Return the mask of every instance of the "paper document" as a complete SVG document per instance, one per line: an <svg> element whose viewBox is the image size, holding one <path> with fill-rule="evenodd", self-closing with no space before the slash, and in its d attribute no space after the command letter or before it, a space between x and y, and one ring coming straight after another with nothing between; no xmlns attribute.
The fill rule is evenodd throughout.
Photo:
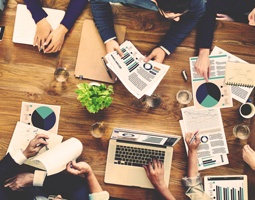
<svg viewBox="0 0 255 200"><path fill-rule="evenodd" d="M51 149L62 142L63 136L58 135L45 130L39 129L30 125L25 124L21 122L17 122L15 129L8 148L7 152L10 152L12 155L19 151L20 149L25 150L29 143L36 135L37 134L45 134L49 136L49 139L47 139L48 146L47 144L48 149ZM25 163L25 164L39 168L41 168L40 167L37 162L32 161L36 157L30 157ZM46 147L45 147L40 150L40 151L37 155L37 156L45 152L46 151Z"/></svg>
<svg viewBox="0 0 255 200"><path fill-rule="evenodd" d="M233 98L242 103L245 103L248 99L254 87L250 88L246 87L235 86L231 86L231 88L232 98ZM211 55L217 55L226 54L227 56L227 62L245 63L247 63L247 62L228 52L216 46L213 48L213 52L212 50Z"/></svg>
<svg viewBox="0 0 255 200"><path fill-rule="evenodd" d="M201 170L221 165L228 164L228 159L226 154L229 153L225 134L221 116L220 109L216 108L203 110L194 109L196 107L192 106L190 107L182 108L181 110L183 118L183 122L181 119L180 123L184 140L186 132L192 132L198 130L201 139L201 143L198 148L199 169ZM188 151L187 145L186 150Z"/></svg>
<svg viewBox="0 0 255 200"><path fill-rule="evenodd" d="M195 69L195 64L198 57L190 57L190 66L192 86L192 90L194 102L194 106L198 109L221 108L225 108L233 106L231 90L231 86L225 84L224 79L225 81L225 67L227 60L227 55L218 55L209 57L210 61L210 77L207 83L202 76L201 78L197 73Z"/></svg>
<svg viewBox="0 0 255 200"><path fill-rule="evenodd" d="M24 44L33 45L33 43L36 31L36 25L29 10L28 10L26 5L22 4L18 4L16 14L14 27L13 38L13 42L15 43L19 43ZM54 31L59 26L65 14L65 12L66 11L47 8L43 8L48 15L46 18L47 22L48 21Z"/></svg>
<svg viewBox="0 0 255 200"><path fill-rule="evenodd" d="M35 127L52 132L57 134L58 130L59 120L60 110L60 106L43 104L27 102L22 102L21 112L20 117L20 121L29 125L35 126Z"/></svg>
<svg viewBox="0 0 255 200"><path fill-rule="evenodd" d="M77 139L75 138L71 138L54 147L33 159L33 161L38 162L36 163L41 163L41 166L46 170L47 174L48 175L52 175L58 173L62 171L66 168L67 163L68 163L73 160L76 160L80 155L82 153L83 147L82 143Z"/></svg>
<svg viewBox="0 0 255 200"><path fill-rule="evenodd" d="M167 72L169 68L169 66L159 63L152 61L146 63L143 61L145 57L142 55L130 41L126 41L119 46L124 55L122 59L119 55L118 55L116 51L106 55L105 58L107 62L107 66L117 75L120 80L124 85L132 94L138 98L140 98L144 95L151 95L154 91Z"/></svg>
<svg viewBox="0 0 255 200"><path fill-rule="evenodd" d="M219 166L228 164L229 163L228 159L227 154L219 154L215 155L209 156L202 157L204 156L198 157L198 170L202 170L210 168ZM188 156L188 147L185 141L185 136L187 132L185 130L184 126L184 122L185 121L181 120L179 121L183 137L186 150ZM201 150L199 146L198 153L198 154L202 155L201 154L203 150L202 148Z"/></svg>

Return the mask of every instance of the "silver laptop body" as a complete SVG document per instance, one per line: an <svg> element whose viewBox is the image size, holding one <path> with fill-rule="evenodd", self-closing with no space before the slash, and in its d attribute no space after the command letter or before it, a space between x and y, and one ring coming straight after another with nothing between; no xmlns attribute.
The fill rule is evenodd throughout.
<svg viewBox="0 0 255 200"><path fill-rule="evenodd" d="M163 161L164 165L164 171L165 173L164 178L167 185L169 184L173 152L173 146L180 140L181 136L170 135L150 132L141 131L124 129L120 128L115 128L112 133L109 143L107 159L105 175L104 179L105 183L115 184L129 186L135 186L145 188L154 188L147 177L146 173L142 165L147 164L149 159L156 157Z"/></svg>

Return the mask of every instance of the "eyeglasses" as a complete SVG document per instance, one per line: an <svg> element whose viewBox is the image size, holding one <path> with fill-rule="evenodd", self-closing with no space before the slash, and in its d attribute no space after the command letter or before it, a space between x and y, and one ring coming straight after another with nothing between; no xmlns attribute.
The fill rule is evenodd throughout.
<svg viewBox="0 0 255 200"><path fill-rule="evenodd" d="M55 195L49 195L48 198L48 200L68 200L61 197L59 197Z"/></svg>
<svg viewBox="0 0 255 200"><path fill-rule="evenodd" d="M159 8L157 3L155 0L155 4L160 14L167 19L171 19L173 20L177 18L182 16L188 12L190 11L188 10L183 11L185 12L180 13L176 13L169 11L164 11L163 9Z"/></svg>

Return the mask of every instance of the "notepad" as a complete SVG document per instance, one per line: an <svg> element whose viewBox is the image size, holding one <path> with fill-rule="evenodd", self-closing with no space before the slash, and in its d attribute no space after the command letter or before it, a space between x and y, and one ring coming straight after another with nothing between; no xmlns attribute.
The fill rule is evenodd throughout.
<svg viewBox="0 0 255 200"><path fill-rule="evenodd" d="M255 71L255 64L241 63L229 62L228 61L226 65L225 76L225 83L229 85L243 86L246 87L254 87L255 85L255 75L254 77Z"/></svg>
<svg viewBox="0 0 255 200"><path fill-rule="evenodd" d="M16 43L24 44L33 45L34 38L36 31L36 25L29 10L28 10L26 5L20 4L18 4L16 14L14 27L13 38L13 42ZM51 25L53 30L57 28L62 20L65 14L65 11L61 10L47 8L43 8L44 10L48 15L46 19L50 24Z"/></svg>

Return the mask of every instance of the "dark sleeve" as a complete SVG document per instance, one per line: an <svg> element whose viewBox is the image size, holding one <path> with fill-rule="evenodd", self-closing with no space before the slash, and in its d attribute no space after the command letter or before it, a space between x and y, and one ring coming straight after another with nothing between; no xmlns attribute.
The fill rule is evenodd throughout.
<svg viewBox="0 0 255 200"><path fill-rule="evenodd" d="M41 6L40 0L24 0L25 4L26 4L28 9L31 12L32 16L33 20L34 18L35 23L37 23L42 19L48 16L46 12L42 9L42 4Z"/></svg>
<svg viewBox="0 0 255 200"><path fill-rule="evenodd" d="M223 6L220 2L219 0L208 0L206 4L206 10L204 15L198 24L197 35L197 47L200 48L206 48L211 49L216 22L216 15L218 12L218 6Z"/></svg>
<svg viewBox="0 0 255 200"><path fill-rule="evenodd" d="M101 37L104 42L111 38L116 37L116 34L114 30L113 16L110 4L108 3L103 3L94 1L96 0L91 0L90 2L92 13L94 20L95 23L98 29L99 33Z"/></svg>
<svg viewBox="0 0 255 200"><path fill-rule="evenodd" d="M0 181L2 186L4 182L4 181L9 178L13 176L17 173L17 171L20 166L20 165L15 162L12 158L9 153L0 161Z"/></svg>
<svg viewBox="0 0 255 200"><path fill-rule="evenodd" d="M80 15L84 9L88 1L89 0L71 0L68 6L67 10L63 19L61 22L61 24L63 24L69 31L72 28L76 20Z"/></svg>
<svg viewBox="0 0 255 200"><path fill-rule="evenodd" d="M205 10L204 1L202 0L192 0L190 5L189 12L181 17L180 21L178 22L173 21L169 30L166 35L163 39L160 44L160 46L162 46L165 48L171 53L175 50L175 48L181 44L181 43L185 38L192 30L203 15L203 14Z"/></svg>

